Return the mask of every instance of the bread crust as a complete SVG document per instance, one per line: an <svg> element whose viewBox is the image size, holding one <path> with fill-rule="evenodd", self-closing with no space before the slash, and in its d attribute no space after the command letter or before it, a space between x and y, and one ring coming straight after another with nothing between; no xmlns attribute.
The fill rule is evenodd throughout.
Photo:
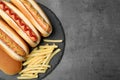
<svg viewBox="0 0 120 80"><path fill-rule="evenodd" d="M22 68L22 62L21 61L17 61L12 58L2 49L1 48L0 46L0 70L1 70L8 75L12 75L16 74L20 72Z"/></svg>

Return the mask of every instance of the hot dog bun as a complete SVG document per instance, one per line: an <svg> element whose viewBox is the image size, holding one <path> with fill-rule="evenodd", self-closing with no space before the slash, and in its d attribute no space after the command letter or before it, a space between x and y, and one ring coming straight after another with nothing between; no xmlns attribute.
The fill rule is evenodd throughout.
<svg viewBox="0 0 120 80"><path fill-rule="evenodd" d="M40 37L39 33L38 32L26 17L14 6L10 3L3 0L1 0L0 3L0 14L5 21L20 35L31 47L34 47L39 44L41 38Z"/></svg>
<svg viewBox="0 0 120 80"><path fill-rule="evenodd" d="M12 58L2 49L1 48L0 46L0 70L1 70L5 73L9 75L13 75L16 74L21 71L22 67L22 62L21 61L17 61Z"/></svg>
<svg viewBox="0 0 120 80"><path fill-rule="evenodd" d="M26 55L29 53L29 49L28 46L20 36L12 29L1 19L0 20L0 47L12 58L16 60L21 61L25 60Z"/></svg>
<svg viewBox="0 0 120 80"><path fill-rule="evenodd" d="M45 14L43 10L42 10L40 6L38 6L38 4L34 1L36 0L10 0L14 5L20 9L20 10L31 22L38 30L39 32L40 30L40 32L43 37L47 37L51 34L52 30L52 27L50 22L48 18Z"/></svg>

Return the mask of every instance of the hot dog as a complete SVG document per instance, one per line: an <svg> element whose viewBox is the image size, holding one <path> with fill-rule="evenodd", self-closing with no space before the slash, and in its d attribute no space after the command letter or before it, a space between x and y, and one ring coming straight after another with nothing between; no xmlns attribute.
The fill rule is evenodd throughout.
<svg viewBox="0 0 120 80"><path fill-rule="evenodd" d="M34 47L39 44L41 38L39 33L38 32L27 18L13 5L10 3L3 0L0 0L0 14L3 19L18 33L31 47Z"/></svg>
<svg viewBox="0 0 120 80"><path fill-rule="evenodd" d="M0 20L0 48L4 50L10 57L17 61L24 61L29 52L29 47L28 46L22 38L12 29L1 19Z"/></svg>
<svg viewBox="0 0 120 80"><path fill-rule="evenodd" d="M39 5L38 7L38 4L34 1L36 0L10 0L14 5L20 9L20 10L31 22L38 30L39 32L40 30L41 35L44 37L46 37L50 35L52 31L52 27L50 21L49 20L43 11Z"/></svg>
<svg viewBox="0 0 120 80"><path fill-rule="evenodd" d="M2 50L0 46L0 70L1 70L8 75L12 75L16 74L20 72L22 68L22 62L20 61L15 60L8 55L3 49Z"/></svg>

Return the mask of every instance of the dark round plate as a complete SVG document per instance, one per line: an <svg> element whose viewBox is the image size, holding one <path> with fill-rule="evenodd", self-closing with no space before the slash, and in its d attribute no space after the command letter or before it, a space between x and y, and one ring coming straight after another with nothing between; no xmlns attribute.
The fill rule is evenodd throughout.
<svg viewBox="0 0 120 80"><path fill-rule="evenodd" d="M53 29L53 30L52 34L48 37L46 38L49 39L61 39L64 41L61 43L57 43L57 44L61 50L61 52L60 52L56 55L54 56L50 63L51 67L51 68L47 70L47 72L43 74L39 74L39 78L38 76L37 80L40 80L44 78L54 70L61 60L64 52L65 44L65 36L63 28L61 23L55 14L49 9L45 6L39 3L39 4L48 17L51 22ZM0 72L0 80L17 80L17 76L19 75L9 76L5 74L1 71ZM44 44L42 40L41 43L42 44Z"/></svg>

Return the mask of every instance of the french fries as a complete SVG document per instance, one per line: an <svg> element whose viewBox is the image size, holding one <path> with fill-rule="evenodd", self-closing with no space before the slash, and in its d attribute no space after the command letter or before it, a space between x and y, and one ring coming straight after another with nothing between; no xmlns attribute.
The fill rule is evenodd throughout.
<svg viewBox="0 0 120 80"><path fill-rule="evenodd" d="M45 39L42 41L47 42L52 42L59 43L63 41L64 40L53 40Z"/></svg>
<svg viewBox="0 0 120 80"><path fill-rule="evenodd" d="M23 67L24 65L25 67L19 74L21 75L16 78L21 79L30 79L37 78L39 73L44 73L49 69L47 68L51 68L51 65L49 64L51 60L55 55L61 51L61 48L60 50L56 44L49 45L51 44L47 44L45 45L41 45L32 50L32 52L27 56L27 60L23 63ZM51 40L47 40L48 43L48 41L52 42L50 41L55 42L61 42L61 39L60 41L58 40L59 41L54 40L56 41Z"/></svg>

